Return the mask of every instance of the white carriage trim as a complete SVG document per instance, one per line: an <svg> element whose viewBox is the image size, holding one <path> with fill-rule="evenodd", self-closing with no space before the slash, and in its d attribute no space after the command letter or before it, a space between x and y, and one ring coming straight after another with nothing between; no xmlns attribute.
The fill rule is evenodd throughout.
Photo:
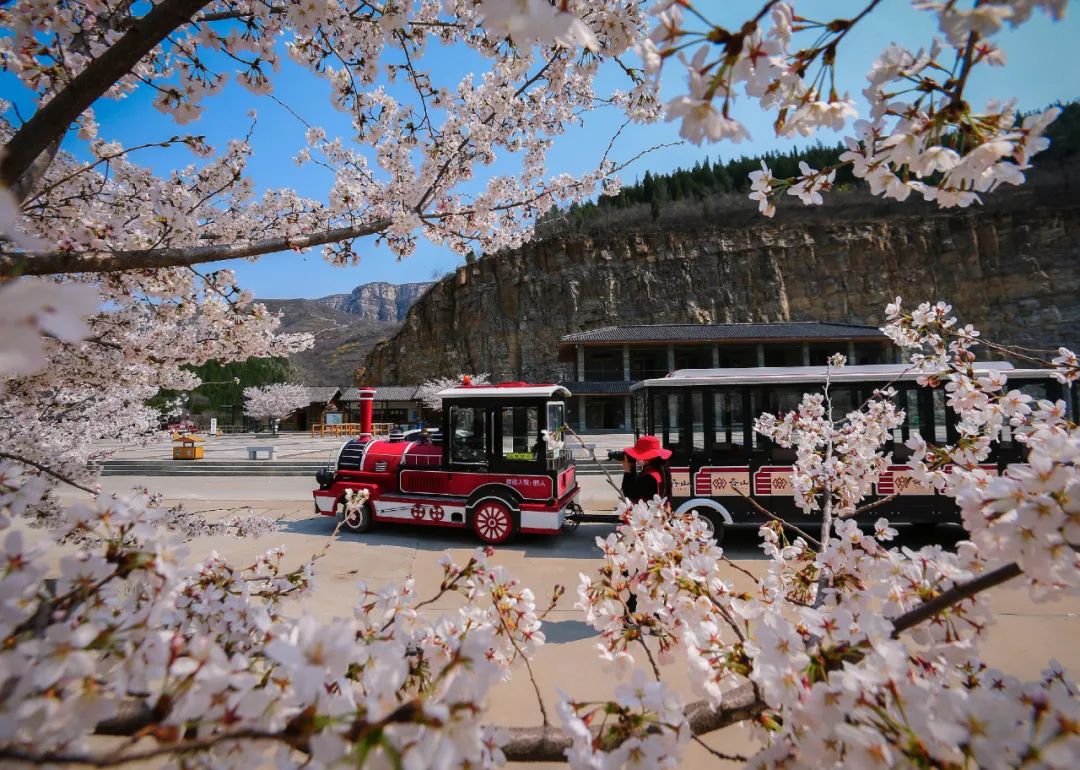
<svg viewBox="0 0 1080 770"><path fill-rule="evenodd" d="M824 383L827 375L832 383L889 380L914 381L921 375L909 365L897 364L878 364L874 365L856 365L830 370L826 366L764 367L718 369L691 369L677 370L662 378L648 379L633 385L630 390L638 390L644 387L671 387L715 385ZM1052 370L1040 369L1017 369L1005 362L986 361L974 363L976 374L985 375L993 371L1001 371L1011 378L1029 378L1048 379L1053 376Z"/></svg>
<svg viewBox="0 0 1080 770"><path fill-rule="evenodd" d="M398 499L380 499L375 501L375 516L381 519L390 519L415 523L424 522L435 522L450 526L464 525L464 506L444 504L440 501L427 500L423 501L418 501ZM438 518L431 516L431 509L436 507L442 509L442 516ZM418 505L423 508L423 516L417 517L413 515L413 508ZM462 518L460 522L451 521L451 514L461 514Z"/></svg>
<svg viewBox="0 0 1080 770"><path fill-rule="evenodd" d="M467 510L475 511L484 501L491 500L495 500L509 507L513 511L520 513L519 509L511 502L505 498L497 495L487 494L467 506Z"/></svg>
<svg viewBox="0 0 1080 770"><path fill-rule="evenodd" d="M316 493L314 497L318 511L328 513L333 511L337 502L337 498L334 493L322 494Z"/></svg>
<svg viewBox="0 0 1080 770"><path fill-rule="evenodd" d="M520 528L525 529L554 530L560 529L565 518L565 510L557 511L522 511L520 515Z"/></svg>
<svg viewBox="0 0 1080 770"><path fill-rule="evenodd" d="M682 503L674 513L681 514L696 508L707 508L712 510L721 515L725 522L729 524L734 523L730 514L724 506L708 498L695 498Z"/></svg>
<svg viewBox="0 0 1080 770"><path fill-rule="evenodd" d="M570 393L568 389L560 385L530 385L519 387L503 387L491 386L461 387L446 389L439 392L437 396L441 398L484 398L497 397L501 399L549 397L557 395L569 397Z"/></svg>

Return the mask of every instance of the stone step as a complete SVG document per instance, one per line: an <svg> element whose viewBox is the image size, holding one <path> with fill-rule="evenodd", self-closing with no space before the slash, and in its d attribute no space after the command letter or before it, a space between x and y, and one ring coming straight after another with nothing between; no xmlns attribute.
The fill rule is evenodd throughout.
<svg viewBox="0 0 1080 770"><path fill-rule="evenodd" d="M101 476L189 476L242 476L246 475L295 476L313 475L327 465L323 461L246 461L242 460L228 461L109 460L100 465ZM589 476L603 475L603 471L594 464L584 463L577 466L577 475ZM617 479L621 476L621 465L605 465L607 471Z"/></svg>
<svg viewBox="0 0 1080 770"><path fill-rule="evenodd" d="M101 476L243 476L247 475L268 476L312 476L326 465L323 461L247 461L243 460L211 461L133 460L109 460L100 466Z"/></svg>

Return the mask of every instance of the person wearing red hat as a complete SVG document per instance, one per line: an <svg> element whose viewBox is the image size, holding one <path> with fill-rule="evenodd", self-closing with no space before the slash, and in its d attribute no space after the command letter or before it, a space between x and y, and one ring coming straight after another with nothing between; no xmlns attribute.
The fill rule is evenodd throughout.
<svg viewBox="0 0 1080 770"><path fill-rule="evenodd" d="M658 438L651 435L642 435L633 446L624 450L623 461L624 473L621 487L623 495L633 502L647 501L658 495L662 498L669 499L671 495L671 479L667 461L672 454L671 450L663 448ZM638 470L637 462L642 463L642 467Z"/></svg>

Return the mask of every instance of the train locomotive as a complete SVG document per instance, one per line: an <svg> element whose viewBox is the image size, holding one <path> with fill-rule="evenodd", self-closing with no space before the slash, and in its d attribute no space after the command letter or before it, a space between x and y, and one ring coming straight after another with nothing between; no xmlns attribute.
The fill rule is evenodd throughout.
<svg viewBox="0 0 1080 770"><path fill-rule="evenodd" d="M375 439L371 434L374 388L361 389L360 416L361 434L342 445L335 460L315 477L319 487L313 491L316 513L327 516L344 516L344 526L356 532L365 532L376 522L393 522L429 526L471 529L482 542L493 545L505 543L518 533L557 534L563 527L572 528L582 515L574 464L569 453L549 437L564 427L567 390L561 386L513 382L494 385L465 385L440 392L443 420L441 433L414 432ZM347 490L368 490L368 502L351 512L344 505Z"/></svg>

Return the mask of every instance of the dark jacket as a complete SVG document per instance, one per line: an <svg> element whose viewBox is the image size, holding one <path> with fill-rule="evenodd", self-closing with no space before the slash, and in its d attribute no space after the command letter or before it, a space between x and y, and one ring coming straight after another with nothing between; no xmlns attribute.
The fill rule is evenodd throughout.
<svg viewBox="0 0 1080 770"><path fill-rule="evenodd" d="M624 496L633 502L648 501L657 495L664 497L670 497L670 487L669 476L664 463L651 461L641 468L628 472L624 472L621 488Z"/></svg>

